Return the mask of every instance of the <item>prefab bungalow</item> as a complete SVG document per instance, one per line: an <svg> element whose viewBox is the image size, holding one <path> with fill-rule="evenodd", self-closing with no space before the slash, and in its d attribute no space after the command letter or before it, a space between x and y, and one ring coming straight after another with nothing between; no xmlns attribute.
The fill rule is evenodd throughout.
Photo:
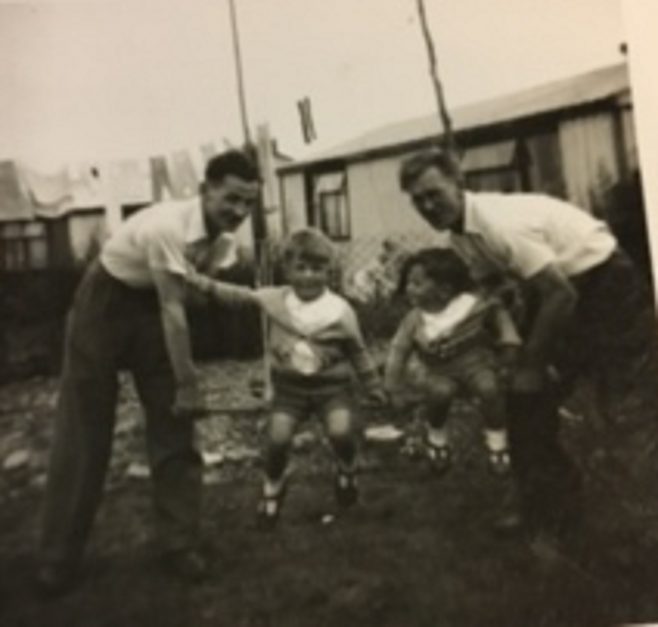
<svg viewBox="0 0 658 627"><path fill-rule="evenodd" d="M601 193L638 169L628 72L624 62L487 101L454 109L452 113L456 139L462 153L461 162L469 187L475 190L538 191L569 199L587 210L595 210ZM409 206L409 201L398 187L398 167L404 156L435 143L442 133L438 116L434 114L377 129L315 157L285 165L278 170L283 200L283 228L285 232L308 224L321 228L342 247L347 265L353 268L365 262L363 250L373 251L385 238L418 241L429 239L428 228Z"/></svg>

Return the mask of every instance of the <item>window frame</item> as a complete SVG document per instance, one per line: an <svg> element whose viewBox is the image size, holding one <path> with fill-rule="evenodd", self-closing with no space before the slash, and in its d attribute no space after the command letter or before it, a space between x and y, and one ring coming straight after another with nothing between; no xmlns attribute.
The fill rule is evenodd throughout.
<svg viewBox="0 0 658 627"><path fill-rule="evenodd" d="M347 183L347 177L344 170L323 172L315 177L313 183L313 226L318 228L333 241L350 241L352 237L352 220ZM327 218L333 212L335 218L333 222Z"/></svg>
<svg viewBox="0 0 658 627"><path fill-rule="evenodd" d="M49 267L51 259L51 248L49 238L48 228L46 220L21 220L0 222L0 272L28 272L34 270L40 270ZM35 251L35 244L41 244L44 250L40 254Z"/></svg>

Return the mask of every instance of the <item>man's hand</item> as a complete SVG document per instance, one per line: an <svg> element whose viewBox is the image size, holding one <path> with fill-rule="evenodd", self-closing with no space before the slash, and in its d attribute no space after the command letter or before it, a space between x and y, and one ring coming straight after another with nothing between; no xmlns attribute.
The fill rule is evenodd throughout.
<svg viewBox="0 0 658 627"><path fill-rule="evenodd" d="M187 317L184 306L185 294L185 284L182 277L165 271L153 270L152 272L158 295L163 332L169 360L179 386L196 381L196 373L192 357Z"/></svg>
<svg viewBox="0 0 658 627"><path fill-rule="evenodd" d="M205 402L204 396L200 389L196 383L179 385L176 391L176 395L172 411L175 417L184 419L193 420L200 418L207 413L207 408Z"/></svg>
<svg viewBox="0 0 658 627"><path fill-rule="evenodd" d="M527 288L538 299L539 307L534 317L530 331L524 342L524 358L533 364L541 363L544 367L553 353L555 342L560 340L577 304L578 296L576 289L569 279L554 264L550 264L525 281Z"/></svg>

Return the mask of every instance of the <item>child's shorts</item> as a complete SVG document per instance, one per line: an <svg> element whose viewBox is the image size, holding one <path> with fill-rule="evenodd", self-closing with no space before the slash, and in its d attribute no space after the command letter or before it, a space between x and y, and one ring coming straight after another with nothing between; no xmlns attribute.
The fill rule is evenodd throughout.
<svg viewBox="0 0 658 627"><path fill-rule="evenodd" d="M336 409L342 409L354 414L357 407L352 383L349 379L344 381L326 380L314 376L286 377L273 375L273 389L272 412L281 412L292 416L300 421L306 420L313 415L324 421L329 413Z"/></svg>
<svg viewBox="0 0 658 627"><path fill-rule="evenodd" d="M410 362L407 369L408 384L417 391L430 390L438 380L453 382L456 387L463 388L471 392L478 388L479 384L497 385L498 379L496 358L492 350L485 347L475 347L460 354L445 360L433 359L425 359L416 355ZM484 381L485 377L489 381Z"/></svg>

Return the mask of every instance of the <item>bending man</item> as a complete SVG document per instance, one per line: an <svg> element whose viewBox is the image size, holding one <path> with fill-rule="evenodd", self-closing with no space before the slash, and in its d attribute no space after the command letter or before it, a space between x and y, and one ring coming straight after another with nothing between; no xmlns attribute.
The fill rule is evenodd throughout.
<svg viewBox="0 0 658 627"><path fill-rule="evenodd" d="M207 565L197 546L201 483L201 462L193 443L194 419L203 404L192 359L184 301L184 276L189 263L202 271L220 264L227 250L220 237L235 230L250 213L258 200L259 186L257 170L245 155L233 150L215 157L207 165L199 198L155 204L130 217L105 244L98 259L88 269L78 289L68 319L64 361L46 493L37 582L44 593L63 593L72 587L79 572L83 552L101 496L112 445L118 387L118 371L125 368L131 371L146 418L147 448L153 483L157 528L165 564L182 577L196 581L206 575Z"/></svg>
<svg viewBox="0 0 658 627"><path fill-rule="evenodd" d="M573 205L541 194L472 193L465 190L457 165L442 152L433 150L411 156L400 167L400 185L409 195L417 212L436 230L449 232L452 247L469 264L474 278L484 280L492 276L510 275L521 282L527 309L524 347L513 380L509 403L510 439L513 467L517 477L526 526L531 534L550 534L554 539L564 540L580 526L580 475L558 442L558 405L572 388L576 375L592 373L599 393L601 414L612 424L626 423L637 416L627 402L644 394L651 417L651 433L655 434L655 321L633 267L606 225ZM553 366L559 374L559 385L550 380L548 366Z"/></svg>

